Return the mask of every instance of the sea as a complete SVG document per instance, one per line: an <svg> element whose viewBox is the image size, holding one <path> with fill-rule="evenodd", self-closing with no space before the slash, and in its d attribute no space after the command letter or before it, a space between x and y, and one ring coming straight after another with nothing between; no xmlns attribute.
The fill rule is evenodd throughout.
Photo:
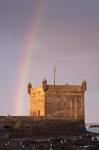
<svg viewBox="0 0 99 150"><path fill-rule="evenodd" d="M92 133L99 133L99 127L90 127L92 125L96 125L97 126L98 125L99 126L99 124L95 124L90 123L86 124L86 130ZM99 141L99 136L96 136L98 141Z"/></svg>

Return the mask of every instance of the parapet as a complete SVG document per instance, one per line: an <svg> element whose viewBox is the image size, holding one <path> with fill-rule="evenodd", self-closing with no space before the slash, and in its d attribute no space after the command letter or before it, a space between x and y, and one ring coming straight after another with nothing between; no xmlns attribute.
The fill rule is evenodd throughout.
<svg viewBox="0 0 99 150"><path fill-rule="evenodd" d="M87 84L86 80L83 80L82 83L82 88L85 92L87 89Z"/></svg>
<svg viewBox="0 0 99 150"><path fill-rule="evenodd" d="M64 85L50 85L48 84L46 79L44 77L44 81L43 79L41 86L39 87L41 88L45 91L48 91L46 90L53 92L51 91L64 92L70 92L71 93L75 91L80 91L85 92L87 89L87 84L86 80L83 80L81 85L72 85L68 84ZM30 90L32 87L32 85L29 81L28 85L28 89L27 90L28 94L30 94ZM34 88L37 89L37 88L38 87Z"/></svg>

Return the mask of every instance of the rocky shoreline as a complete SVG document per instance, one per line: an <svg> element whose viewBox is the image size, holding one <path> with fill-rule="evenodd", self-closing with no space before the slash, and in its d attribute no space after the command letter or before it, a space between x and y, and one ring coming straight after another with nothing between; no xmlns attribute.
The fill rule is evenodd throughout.
<svg viewBox="0 0 99 150"><path fill-rule="evenodd" d="M22 131L21 130L19 135L17 132L17 137L11 135L9 131L2 128L2 130L0 132L0 150L99 150L99 142L97 138L99 135L99 134L90 133L86 131L85 133L75 134L77 135L73 134L69 135L69 134L62 136L47 136L41 135L43 136L33 136L31 131L31 136L26 135L26 133L24 137L24 132Z"/></svg>
<svg viewBox="0 0 99 150"><path fill-rule="evenodd" d="M81 135L77 136L73 135L61 137L62 136L55 137L51 137L41 138L43 137L35 138L31 137L19 138L8 137L7 139L7 137L0 139L0 150L99 150L99 142L96 137L95 135L88 133L84 134L86 135Z"/></svg>

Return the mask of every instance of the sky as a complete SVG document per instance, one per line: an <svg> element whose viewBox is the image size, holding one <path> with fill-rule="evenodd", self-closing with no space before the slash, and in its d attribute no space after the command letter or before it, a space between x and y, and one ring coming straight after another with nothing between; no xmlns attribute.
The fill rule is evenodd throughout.
<svg viewBox="0 0 99 150"><path fill-rule="evenodd" d="M87 80L87 90L85 94L85 122L95 122L99 123L99 0L0 0L0 115L29 115L29 96L27 93L27 85L29 81L31 82L34 87L40 85L43 79L46 78L49 84L53 84L53 72L54 64L56 67L56 84L81 84L83 80Z"/></svg>

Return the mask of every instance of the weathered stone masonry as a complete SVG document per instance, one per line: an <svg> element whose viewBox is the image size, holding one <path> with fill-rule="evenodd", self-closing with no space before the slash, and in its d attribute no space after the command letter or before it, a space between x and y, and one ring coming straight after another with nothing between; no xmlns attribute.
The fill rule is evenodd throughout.
<svg viewBox="0 0 99 150"><path fill-rule="evenodd" d="M41 86L33 88L31 83L28 84L28 91L30 98L30 115L34 117L41 117L39 116L45 117L51 119L60 119L77 120L84 120L84 92L85 92L87 87L86 82L87 81L83 81L81 85L68 85L70 84L62 85L48 85L46 80L44 79Z"/></svg>

